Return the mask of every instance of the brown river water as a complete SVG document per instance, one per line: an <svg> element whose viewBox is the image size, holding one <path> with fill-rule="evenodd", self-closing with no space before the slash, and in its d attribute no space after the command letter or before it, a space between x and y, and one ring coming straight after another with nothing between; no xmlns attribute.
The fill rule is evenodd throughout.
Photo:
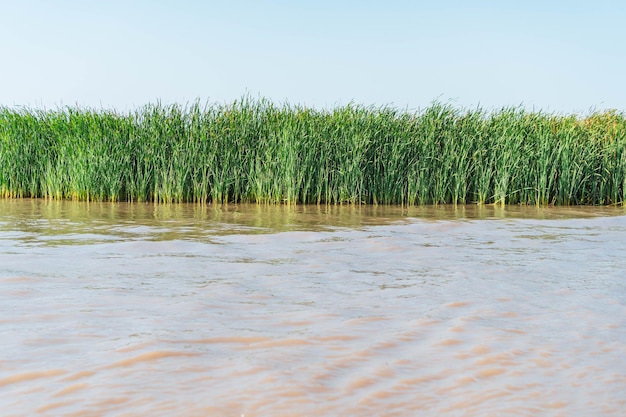
<svg viewBox="0 0 626 417"><path fill-rule="evenodd" d="M625 416L626 410L626 219L624 208L584 208L464 206L420 207L221 206L77 203L36 200L0 200L0 416L216 416L220 417L355 416Z"/></svg>

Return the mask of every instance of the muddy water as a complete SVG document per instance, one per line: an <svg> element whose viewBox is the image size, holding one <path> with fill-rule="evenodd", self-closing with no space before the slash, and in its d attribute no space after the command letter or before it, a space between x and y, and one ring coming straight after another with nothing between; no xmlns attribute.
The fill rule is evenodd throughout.
<svg viewBox="0 0 626 417"><path fill-rule="evenodd" d="M623 416L626 409L626 218L622 208L519 208L478 207L440 208L269 207L245 206L216 207L65 203L30 200L0 200L0 414L4 416L248 416Z"/></svg>

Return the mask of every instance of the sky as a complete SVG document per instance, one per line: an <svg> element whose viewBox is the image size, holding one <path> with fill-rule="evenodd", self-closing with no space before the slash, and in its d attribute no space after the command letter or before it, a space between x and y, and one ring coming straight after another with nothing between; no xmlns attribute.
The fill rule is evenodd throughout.
<svg viewBox="0 0 626 417"><path fill-rule="evenodd" d="M0 1L0 106L42 108L70 106L131 110L148 103L231 102L246 96L267 98L278 104L287 103L319 108L332 108L350 103L418 110L438 101L464 108L496 109L519 106L538 111L571 114L611 109L626 110L626 1L408 1L275 0L271 1L113 0L104 1L74 0L40 1L30 0Z"/></svg>

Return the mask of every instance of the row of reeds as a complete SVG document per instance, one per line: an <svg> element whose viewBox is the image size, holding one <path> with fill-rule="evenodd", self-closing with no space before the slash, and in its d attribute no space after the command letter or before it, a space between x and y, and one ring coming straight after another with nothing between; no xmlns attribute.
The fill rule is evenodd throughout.
<svg viewBox="0 0 626 417"><path fill-rule="evenodd" d="M551 204L622 204L626 197L626 119L623 113L612 111L585 116L566 116L508 108L497 111L461 110L439 102L418 113L386 107L377 108L349 105L325 111L290 105L277 106L265 100L244 99L229 105L150 105L121 115L113 111L70 108L47 110L0 108L0 196L111 201L307 203L440 204L444 203Z"/></svg>

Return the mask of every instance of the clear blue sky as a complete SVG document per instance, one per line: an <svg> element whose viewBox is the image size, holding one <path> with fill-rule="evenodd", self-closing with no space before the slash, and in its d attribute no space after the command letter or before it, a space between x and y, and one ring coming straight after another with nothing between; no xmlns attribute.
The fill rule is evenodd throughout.
<svg viewBox="0 0 626 417"><path fill-rule="evenodd" d="M401 1L326 1L190 1L107 0L10 1L0 0L0 106L53 107L67 105L131 109L149 102L184 103L192 101L230 102L245 95L266 97L277 103L295 103L322 108L354 102L367 105L390 105L401 108L417 109L437 100L463 107L481 106L488 109L522 105L527 108L560 113L588 113L590 108L626 110L626 7L622 1Z"/></svg>

